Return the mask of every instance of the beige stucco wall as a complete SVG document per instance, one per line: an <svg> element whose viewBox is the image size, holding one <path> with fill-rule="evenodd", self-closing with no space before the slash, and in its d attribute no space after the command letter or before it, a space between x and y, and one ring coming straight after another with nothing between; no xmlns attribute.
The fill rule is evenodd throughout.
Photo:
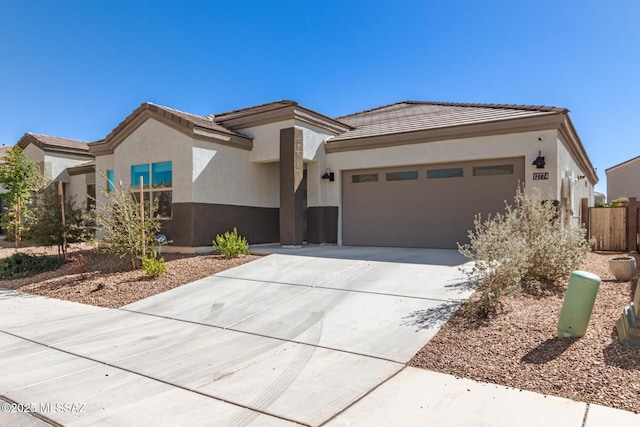
<svg viewBox="0 0 640 427"><path fill-rule="evenodd" d="M69 181L69 176L65 169L91 161L91 157L72 154L47 152L33 144L28 144L23 150L28 159L38 162L42 165L42 171L48 180L61 180L67 184Z"/></svg>
<svg viewBox="0 0 640 427"><path fill-rule="evenodd" d="M23 150L26 157L31 160L37 162L41 165L41 171L44 171L45 168L44 165L45 156L44 151L33 144L28 144Z"/></svg>
<svg viewBox="0 0 640 427"><path fill-rule="evenodd" d="M581 168L571 154L567 145L560 136L557 139L557 176L566 178L564 185L569 187L568 194L562 192L562 185L558 185L556 200L563 201L563 196L569 195L565 201L567 203L569 219L572 225L576 225L580 224L581 214L581 198L587 198L589 207L594 205L594 183L589 182L586 171Z"/></svg>
<svg viewBox="0 0 640 427"><path fill-rule="evenodd" d="M122 182L127 187L131 182L131 166L138 164L172 161L173 203L214 203L250 206L275 207L279 206L279 174L278 163L255 163L251 161L249 151L212 142L195 140L172 128L153 119L149 119L132 132L123 142L119 144L111 155L97 156L95 167L105 175L107 169L113 169L116 183ZM98 187L105 187L106 183L104 178L98 173ZM104 201L102 195L97 195L99 203Z"/></svg>
<svg viewBox="0 0 640 427"><path fill-rule="evenodd" d="M249 169L251 175L263 175L268 173L269 177L258 176L259 181L254 182L257 187L242 196L243 205L255 200L260 204L251 205L275 207L279 206L279 176L278 165L280 153L280 129L294 127L303 131L303 157L307 170L307 200L308 206L327 206L326 182L320 178L326 169L326 155L323 148L323 144L326 139L335 135L327 131L299 120L292 119L240 129L239 132L253 138L254 147L249 153L249 161L256 163L269 163L273 166L268 172ZM272 197L268 200L264 199L267 194ZM252 181L251 176L247 176L247 180ZM256 191L263 194L255 194Z"/></svg>
<svg viewBox="0 0 640 427"><path fill-rule="evenodd" d="M296 122L292 119L262 125L244 128L238 130L239 133L246 135L253 139L253 148L250 153L249 158L250 162L275 162L279 161L280 145L280 130L283 129L293 127Z"/></svg>
<svg viewBox="0 0 640 427"><path fill-rule="evenodd" d="M446 163L498 158L525 157L525 191L529 194L535 187L544 195L557 195L557 130L539 131L430 142L372 149L331 153L327 154L327 166L336 172L336 181L329 184L327 191L327 204L336 206L340 203L341 171L345 170L436 163ZM537 169L532 163L538 155L538 150L545 157L546 165L544 169ZM549 172L549 180L533 180L533 172Z"/></svg>
<svg viewBox="0 0 640 427"><path fill-rule="evenodd" d="M193 171L189 181L193 183L193 201L199 203L213 203L243 206L274 207L279 207L279 163L256 163L251 161L251 151L203 141L193 141Z"/></svg>
<svg viewBox="0 0 640 427"><path fill-rule="evenodd" d="M327 180L322 180L321 177L326 171L326 154L324 148L324 141L336 135L325 130L309 124L300 122L296 122L295 127L303 131L303 159L306 165L307 171L307 206L327 206L327 187L332 184Z"/></svg>
<svg viewBox="0 0 640 427"><path fill-rule="evenodd" d="M543 198L560 199L562 176L573 173L574 179L571 183L574 196L571 200L571 217L573 223L577 223L580 213L580 198L587 197L593 206L593 185L587 182L585 188L585 179L577 181L577 176L584 175L560 139L557 130L544 130L518 133L439 141L373 149L331 153L327 154L327 166L336 172L336 181L326 186L327 205L339 206L341 198L341 171L345 170L436 163L471 161L525 156L525 193L530 194L538 190ZM537 158L539 150L546 162L544 169L538 169L531 163ZM533 180L533 173L548 172L549 180ZM342 218L339 218L339 241L341 241Z"/></svg>
<svg viewBox="0 0 640 427"><path fill-rule="evenodd" d="M640 157L627 163L610 170L606 171L607 181L607 200L612 201L621 197L635 197L640 199Z"/></svg>
<svg viewBox="0 0 640 427"><path fill-rule="evenodd" d="M90 157L70 154L55 153L45 152L44 159L44 173L47 178L54 181L60 180L65 183L70 183L70 178L66 169L70 167L77 166L92 160Z"/></svg>
<svg viewBox="0 0 640 427"><path fill-rule="evenodd" d="M119 145L115 148L111 165L108 169L113 169L116 183L121 182L128 187L131 183L131 166L133 165L172 161L172 175L173 203L190 202L192 198L191 178L192 174L192 160L191 155L192 139L180 132L153 119L148 119L136 129ZM103 166L98 164L99 169L104 171Z"/></svg>
<svg viewBox="0 0 640 427"><path fill-rule="evenodd" d="M70 198L74 198L77 206L83 210L87 209L86 208L87 193L86 188L88 184L96 184L96 173L89 173L87 174L72 175L66 187L66 196Z"/></svg>
<svg viewBox="0 0 640 427"><path fill-rule="evenodd" d="M114 154L110 154L106 155L96 156L96 171L95 175L96 189L96 198L99 205L104 203L104 198L102 195L102 191L106 190L107 186L107 182L106 178L107 176L106 171L109 170L114 169ZM116 184L118 181L119 177L115 176Z"/></svg>

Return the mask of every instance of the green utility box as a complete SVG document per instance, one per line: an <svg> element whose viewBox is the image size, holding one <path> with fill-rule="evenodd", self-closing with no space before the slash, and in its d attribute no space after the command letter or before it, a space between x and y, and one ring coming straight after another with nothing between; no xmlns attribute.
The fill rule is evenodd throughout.
<svg viewBox="0 0 640 427"><path fill-rule="evenodd" d="M570 277L558 325L558 337L581 337L585 335L601 280L597 275L587 272L578 270L573 272Z"/></svg>

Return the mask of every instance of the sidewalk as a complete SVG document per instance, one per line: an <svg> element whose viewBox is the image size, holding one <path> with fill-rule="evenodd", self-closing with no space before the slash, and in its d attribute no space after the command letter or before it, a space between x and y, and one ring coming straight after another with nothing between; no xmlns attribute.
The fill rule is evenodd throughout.
<svg viewBox="0 0 640 427"><path fill-rule="evenodd" d="M640 425L640 415L612 408L486 383L471 380L411 367L407 367L325 425L330 427L351 426L435 425L439 427L470 426L505 427L509 426L582 427L602 427L614 425Z"/></svg>

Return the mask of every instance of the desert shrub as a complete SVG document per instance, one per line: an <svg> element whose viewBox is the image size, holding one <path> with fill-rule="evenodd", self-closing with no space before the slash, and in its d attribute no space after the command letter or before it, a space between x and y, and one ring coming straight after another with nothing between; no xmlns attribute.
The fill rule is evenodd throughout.
<svg viewBox="0 0 640 427"><path fill-rule="evenodd" d="M227 258L232 258L242 254L248 254L248 249L249 245L246 239L238 234L237 230L234 226L233 232L225 232L224 235L216 235L216 239L213 243L214 251L222 255Z"/></svg>
<svg viewBox="0 0 640 427"><path fill-rule="evenodd" d="M474 262L469 275L477 284L479 293L476 300L477 314L484 316L494 314L502 308L502 296L521 291L524 285L537 285L529 288L540 291L558 284L581 264L589 250L585 229L581 227L565 227L560 219L558 210L553 201L541 199L539 193L529 196L518 190L513 205L507 205L504 214L498 214L483 221L479 215L475 218L474 229L469 232L470 243L459 246L459 252Z"/></svg>
<svg viewBox="0 0 640 427"><path fill-rule="evenodd" d="M141 213L140 206L136 199L136 194L126 187L121 182L111 190L100 188L105 199L105 203L98 203L96 210L97 228L104 234L99 249L104 252L116 254L121 258L129 256L133 268L140 268L139 260L146 258L146 253L157 245L155 238L161 227L161 220L158 216L149 217L149 208L153 212L157 211L158 203L156 198L151 205L145 207L145 214ZM143 254L143 235L145 249Z"/></svg>
<svg viewBox="0 0 640 427"><path fill-rule="evenodd" d="M150 277L155 278L165 273L166 271L166 267L164 258L157 258L156 252L151 252L151 255L142 259L142 267L146 274Z"/></svg>
<svg viewBox="0 0 640 427"><path fill-rule="evenodd" d="M40 256L34 256L22 253L16 253L11 256L0 260L0 279L7 280L31 276L44 272L56 270L66 262L58 257Z"/></svg>
<svg viewBox="0 0 640 427"><path fill-rule="evenodd" d="M65 224L62 223L62 209L59 196L54 186L48 186L42 191L35 204L35 217L31 224L28 235L32 240L41 245L48 246L57 246L59 253L66 255L67 248L64 243L71 243L84 242L89 240L93 237L91 232L87 226L89 219L76 204L75 197L66 198L64 202L65 208Z"/></svg>
<svg viewBox="0 0 640 427"><path fill-rule="evenodd" d="M608 203L600 203L596 206L599 207L605 207L609 208L616 207L624 207L628 202L629 201L627 197L620 197Z"/></svg>

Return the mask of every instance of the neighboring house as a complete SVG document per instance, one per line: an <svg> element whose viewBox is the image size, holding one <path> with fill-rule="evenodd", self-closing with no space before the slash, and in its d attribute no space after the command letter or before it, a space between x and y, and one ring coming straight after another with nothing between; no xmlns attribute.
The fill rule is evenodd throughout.
<svg viewBox="0 0 640 427"><path fill-rule="evenodd" d="M605 170L607 178L607 197L610 202L621 197L635 197L640 200L640 156L634 158L609 168Z"/></svg>
<svg viewBox="0 0 640 427"><path fill-rule="evenodd" d="M137 189L142 178L146 197L159 200L159 214L167 220L163 227L175 250L190 251L210 250L215 235L236 227L253 244L277 242L294 247L304 242L360 245L455 248L457 243L466 241L476 213L488 214L503 210L506 202L511 202L520 183L528 194L538 189L543 197L558 200L565 223L579 223L584 199L592 207L597 177L565 108L531 106L439 103L405 101L333 119L290 101L279 101L209 116L199 116L148 103L136 109L102 141L88 144L89 153L95 157L95 169L106 178L97 177L98 188L120 181ZM93 169L89 163L68 169L72 191L80 193L83 186L73 186L74 176ZM97 190L98 203L104 199Z"/></svg>
<svg viewBox="0 0 640 427"><path fill-rule="evenodd" d="M606 197L603 193L595 192L594 193L594 205L596 206L601 205L606 203Z"/></svg>
<svg viewBox="0 0 640 427"><path fill-rule="evenodd" d="M87 142L65 138L29 133L25 133L16 145L20 147L29 158L38 162L45 177L50 182L62 181L65 197L76 196L79 207L85 207L86 199L90 184L95 188L95 165L93 156L89 151L89 146Z"/></svg>

